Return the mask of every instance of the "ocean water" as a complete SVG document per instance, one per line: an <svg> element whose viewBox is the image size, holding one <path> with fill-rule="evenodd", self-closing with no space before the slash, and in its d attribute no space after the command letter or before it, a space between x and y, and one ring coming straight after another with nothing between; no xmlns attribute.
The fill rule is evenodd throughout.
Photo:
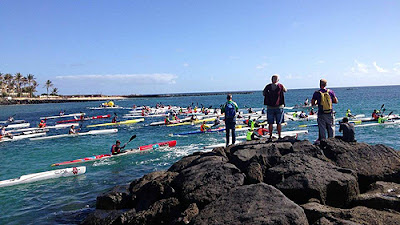
<svg viewBox="0 0 400 225"><path fill-rule="evenodd" d="M195 130L200 128L189 126L165 127L149 127L149 123L163 119L161 118L147 119L142 123L118 127L119 132L115 134L60 138L51 140L35 141L24 140L13 142L0 143L0 153L2 157L0 165L0 180L15 178L22 175L56 169L50 164L94 155L109 153L111 145L118 139L124 144L134 133L138 137L128 144L127 148L133 148L143 145L170 140L177 140L177 146L173 148L163 148L152 151L93 162L78 164L87 166L87 173L81 176L55 179L8 187L0 188L0 224L75 224L80 222L86 215L94 210L96 197L116 185L128 183L135 179L140 177L149 172L166 169L182 157L201 150L203 146L224 142L224 133L205 134L177 137L171 137L167 134ZM383 87L332 88L338 96L339 104L333 105L338 117L344 116L346 109L350 108L354 114L365 114L369 117L374 109L379 109L381 105L385 104L386 113L393 111L397 116L400 112L400 86ZM8 116L16 114L15 118L26 120L36 127L40 116L46 116L57 115L60 110L64 110L68 113L85 112L90 116L116 113L121 116L129 111L120 109L110 110L90 110L86 107L96 107L102 102L83 102L76 103L0 106L0 120L6 120ZM225 102L225 95L129 99L116 101L117 106L130 107L134 104L139 105L154 105L160 102L167 105L187 106L191 103L218 106ZM365 142L371 144L384 144L400 150L399 125L387 125L356 128L356 139L360 142ZM263 97L260 90L251 94L239 94L232 96L240 108L247 107L259 108L263 107ZM311 99L314 89L302 89L300 90L289 90L286 95L286 105L291 106L301 103L307 98ZM302 122L298 121L291 121L282 130L289 130L308 129L309 133L298 138L313 141L317 138L317 127L299 128L300 124L313 124L317 121ZM107 122L111 119L84 121L82 132L89 129L84 127L88 124ZM63 130L52 131L48 135L59 133L67 133Z"/></svg>

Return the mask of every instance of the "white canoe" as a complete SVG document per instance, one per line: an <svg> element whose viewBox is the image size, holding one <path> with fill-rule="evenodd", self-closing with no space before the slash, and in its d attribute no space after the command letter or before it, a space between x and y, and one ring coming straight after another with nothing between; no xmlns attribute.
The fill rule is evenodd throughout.
<svg viewBox="0 0 400 225"><path fill-rule="evenodd" d="M47 126L43 128L34 127L30 128L26 128L14 130L7 131L10 132L14 132L12 133L19 132L38 131L42 130L51 129L55 129L68 128L72 126L73 124L76 127L80 126L79 125L79 123L70 123L66 124L59 124L52 126Z"/></svg>
<svg viewBox="0 0 400 225"><path fill-rule="evenodd" d="M11 123L23 123L26 121L24 120L15 120L12 122ZM6 124L10 123L8 120L4 120L6 121L0 121L1 124Z"/></svg>
<svg viewBox="0 0 400 225"><path fill-rule="evenodd" d="M88 135L92 135L109 134L118 132L118 129L105 129L103 130L92 130L87 132L74 134L65 134L50 136L34 138L29 139L32 140L40 140L53 139L67 137L72 137Z"/></svg>
<svg viewBox="0 0 400 225"><path fill-rule="evenodd" d="M355 127L365 127L374 126L378 126L383 125L381 126L387 125L391 125L400 124L400 120L396 120L394 121L386 121L383 123L374 122L359 124L360 125L355 125Z"/></svg>
<svg viewBox="0 0 400 225"><path fill-rule="evenodd" d="M58 178L63 177L75 176L86 173L86 169L85 165L80 167L76 167L61 169L48 171L39 173L35 173L26 175L13 179L6 180L0 181L0 187L4 187L9 186L21 184L30 183L43 180Z"/></svg>
<svg viewBox="0 0 400 225"><path fill-rule="evenodd" d="M308 130L299 130L297 131L290 131L282 132L281 135L282 137L293 136L301 134L308 134ZM219 144L211 145L203 147L205 149L212 149L218 147L225 147L226 145L226 143L221 143ZM244 139L246 139L246 136L240 136L236 137L237 140ZM273 134L273 137L278 138L278 134ZM240 140L239 142L235 142L238 143L242 143ZM265 136L263 137L269 137L267 136L269 135Z"/></svg>
<svg viewBox="0 0 400 225"><path fill-rule="evenodd" d="M83 113L74 113L72 114L68 114L60 116L61 115L56 116L40 117L40 119L55 119L60 118L71 117L85 115L87 114Z"/></svg>
<svg viewBox="0 0 400 225"><path fill-rule="evenodd" d="M29 127L30 125L30 123L18 123L14 124L8 124L6 127L7 131L9 129L13 129L22 128Z"/></svg>
<svg viewBox="0 0 400 225"><path fill-rule="evenodd" d="M35 133L25 134L17 135L13 136L13 138L4 137L0 139L0 142L15 141L17 141L23 139L35 137L42 136L46 134L46 132L38 132L40 133Z"/></svg>

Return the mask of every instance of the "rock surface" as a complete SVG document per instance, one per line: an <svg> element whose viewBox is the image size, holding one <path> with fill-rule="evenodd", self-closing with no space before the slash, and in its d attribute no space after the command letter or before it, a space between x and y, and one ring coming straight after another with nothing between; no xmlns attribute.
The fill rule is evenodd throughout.
<svg viewBox="0 0 400 225"><path fill-rule="evenodd" d="M173 165L166 171L153 172L131 182L129 186L119 186L97 197L96 210L84 220L82 224L236 224L319 224L323 225L338 224L400 224L400 154L393 149L382 145L370 145L362 143L348 143L335 139L329 139L322 141L320 146L313 145L308 141L297 141L293 138L277 141L253 141L231 146L227 148L217 148L210 152L200 152L184 157Z"/></svg>

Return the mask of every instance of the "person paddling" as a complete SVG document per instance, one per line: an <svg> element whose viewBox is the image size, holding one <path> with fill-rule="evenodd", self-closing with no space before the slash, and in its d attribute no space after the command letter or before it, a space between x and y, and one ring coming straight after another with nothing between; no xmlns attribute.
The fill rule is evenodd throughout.
<svg viewBox="0 0 400 225"><path fill-rule="evenodd" d="M72 124L69 130L69 134L77 134L78 133L78 129L75 129L75 126L73 125Z"/></svg>
<svg viewBox="0 0 400 225"><path fill-rule="evenodd" d="M4 127L3 125L2 128L0 130L0 139L3 137L8 137L12 139L13 137L13 136L10 132L6 132L5 128L6 129L5 125Z"/></svg>
<svg viewBox="0 0 400 225"><path fill-rule="evenodd" d="M46 122L43 120L41 120L38 126L39 128L43 128L46 127Z"/></svg>
<svg viewBox="0 0 400 225"><path fill-rule="evenodd" d="M204 120L200 128L200 129L202 132L206 132L207 130L211 129L206 123Z"/></svg>
<svg viewBox="0 0 400 225"><path fill-rule="evenodd" d="M121 144L119 140L118 139L114 145L112 145L111 150L112 155L115 155L121 153L121 150L125 148L126 144L125 145L121 147L120 144Z"/></svg>

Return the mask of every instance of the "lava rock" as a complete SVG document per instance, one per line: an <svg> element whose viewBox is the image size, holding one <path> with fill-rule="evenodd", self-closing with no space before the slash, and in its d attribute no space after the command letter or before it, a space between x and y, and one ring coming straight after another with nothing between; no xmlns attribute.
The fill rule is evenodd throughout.
<svg viewBox="0 0 400 225"><path fill-rule="evenodd" d="M237 167L232 164L218 161L207 161L182 170L173 182L174 187L176 187L180 194L180 196L186 204L195 203L201 208L203 207L231 189L237 186L243 185L244 181L244 176Z"/></svg>
<svg viewBox="0 0 400 225"><path fill-rule="evenodd" d="M349 204L353 198L359 194L357 179L357 175L351 170L341 168L329 163L307 155L296 153L292 153L282 157L280 164L268 170L263 180L267 183L273 185L283 192L288 197L299 204L304 204L311 198L315 198L320 200L324 204L340 207L343 207Z"/></svg>
<svg viewBox="0 0 400 225"><path fill-rule="evenodd" d="M357 172L358 175L360 188L361 192L365 192L371 183L378 181L383 181L400 183L400 155L392 148L382 145L369 145L365 143L351 142L346 142L333 138L322 140L320 145L324 152L325 156L335 162L337 166L351 169Z"/></svg>
<svg viewBox="0 0 400 225"><path fill-rule="evenodd" d="M122 186L117 186L112 189L111 191L104 193L97 197L96 204L96 209L113 210L120 209L124 209L131 208L133 203L132 202L130 197L129 186L130 185L120 185Z"/></svg>
<svg viewBox="0 0 400 225"><path fill-rule="evenodd" d="M213 202L206 206L193 220L193 224L197 225L220 224L250 224L254 225L259 224L308 224L308 222L305 214L301 207L297 205L285 196L277 189L272 186L262 183L259 184L247 185L232 189Z"/></svg>

